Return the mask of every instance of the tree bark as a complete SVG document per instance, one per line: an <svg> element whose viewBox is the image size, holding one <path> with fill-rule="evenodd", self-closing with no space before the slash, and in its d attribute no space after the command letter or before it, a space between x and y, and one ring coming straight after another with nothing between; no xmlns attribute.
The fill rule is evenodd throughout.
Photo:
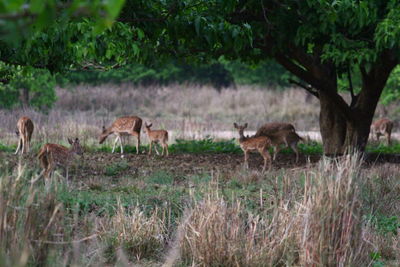
<svg viewBox="0 0 400 267"><path fill-rule="evenodd" d="M331 98L325 94L321 90L320 95L320 115L319 119L320 129L322 139L324 154L329 155L336 155L344 153L343 147L345 142L346 136L346 120L336 105L333 104Z"/></svg>

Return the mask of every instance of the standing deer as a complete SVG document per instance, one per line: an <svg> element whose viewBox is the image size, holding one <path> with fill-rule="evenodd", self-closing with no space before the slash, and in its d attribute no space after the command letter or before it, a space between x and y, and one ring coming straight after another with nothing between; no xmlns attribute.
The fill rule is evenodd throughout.
<svg viewBox="0 0 400 267"><path fill-rule="evenodd" d="M15 154L18 154L19 151L21 151L21 154L28 152L29 152L30 142L32 134L34 129L34 125L31 119L27 117L24 116L19 119L17 123L17 128L16 133L18 137L19 135L19 140L17 148Z"/></svg>
<svg viewBox="0 0 400 267"><path fill-rule="evenodd" d="M38 154L38 158L41 166L44 170L44 175L46 178L50 178L52 172L54 171L55 167L59 166L64 167L66 171L66 176L68 180L68 170L69 166L73 159L75 155L83 155L83 150L79 142L79 139L77 138L73 141L68 138L68 141L71 146L69 149L64 146L56 144L51 144L47 143L41 148Z"/></svg>
<svg viewBox="0 0 400 267"><path fill-rule="evenodd" d="M240 146L244 153L244 159L245 165L248 169L248 162L249 152L252 151L257 151L261 154L264 159L264 163L262 171L264 172L266 168L267 162L268 160L269 164L269 169L271 169L271 157L268 151L268 149L271 145L271 141L268 137L264 136L252 137L245 137L244 134L244 129L247 128L248 124L246 122L243 126L237 125L239 124L234 123L234 127L238 130L240 138L239 137L239 142Z"/></svg>
<svg viewBox="0 0 400 267"><path fill-rule="evenodd" d="M155 143L154 147L157 154L158 156L159 154L156 145L159 142L162 147L162 154L160 155L164 155L164 150L166 150L166 155L167 157L169 155L168 150L168 143L167 145L168 139L168 132L165 130L151 130L152 123L149 124L145 123L145 131L147 134L148 138L150 141L149 153L147 154L151 155L152 148L152 144Z"/></svg>
<svg viewBox="0 0 400 267"><path fill-rule="evenodd" d="M267 136L276 132L284 130L289 132L290 131L295 132L295 129L293 125L289 123L273 122L271 123L267 123L263 125L259 128L254 136L256 137L261 136Z"/></svg>
<svg viewBox="0 0 400 267"><path fill-rule="evenodd" d="M256 137L261 136L266 136L270 138L273 146L274 150L273 160L275 160L277 155L280 150L280 145L284 144L288 147L291 147L294 151L296 155L296 162L298 162L299 156L297 145L298 142L303 140L295 131L295 129L293 125L289 123L274 122L272 123L267 123L259 128L254 136Z"/></svg>
<svg viewBox="0 0 400 267"><path fill-rule="evenodd" d="M99 138L99 142L101 145L110 134L114 134L118 137L116 137L112 151L113 154L118 140L120 140L121 154L123 154L122 136L127 136L131 135L136 137L137 141L136 148L137 154L139 154L140 138L140 134L142 123L142 119L136 116L128 116L124 117L121 117L115 120L111 126L107 128L104 126L101 134Z"/></svg>
<svg viewBox="0 0 400 267"><path fill-rule="evenodd" d="M278 153L281 149L280 145L284 145L287 147L291 147L294 152L295 152L296 156L296 163L298 162L299 156L297 145L299 141L303 141L305 140L301 137L295 132L290 130L291 131L285 130L281 130L274 133L267 135L270 139L274 148L273 160L275 160Z"/></svg>
<svg viewBox="0 0 400 267"><path fill-rule="evenodd" d="M393 122L390 120L386 118L381 118L381 119L374 121L371 125L371 133L376 136L376 140L379 141L379 137L383 135L385 135L386 136L388 145L392 144L391 143L391 134L393 127Z"/></svg>

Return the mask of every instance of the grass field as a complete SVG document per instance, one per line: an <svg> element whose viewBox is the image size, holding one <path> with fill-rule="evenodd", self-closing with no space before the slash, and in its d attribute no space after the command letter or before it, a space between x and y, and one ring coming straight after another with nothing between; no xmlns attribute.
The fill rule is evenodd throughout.
<svg viewBox="0 0 400 267"><path fill-rule="evenodd" d="M3 122L0 138L0 266L133 266L398 266L400 262L400 170L399 143L390 147L372 141L364 160L359 160L357 156L332 159L321 157L321 144L308 141L299 145L301 154L298 164L290 150L282 150L270 171L261 174L262 158L258 153L251 153L249 170L243 169L243 155L235 140L191 139L183 133L194 132L181 126L181 135L170 145L170 157L148 156L146 141L141 148L142 153L136 155L131 138L123 159L119 153L111 154L112 137L105 145L96 144L99 128L117 116L131 114L143 116L169 129L192 123L201 131L206 129L229 130L233 121L248 121L253 128L269 120L288 120L290 113L281 113L273 117L269 111L280 109L270 99L288 98L290 102L300 98L297 92L267 92L252 88L242 88L216 96L207 88L188 88L189 92L175 93L171 88L153 89L147 94L141 89L129 98L121 88L82 88L76 96L64 89L59 90L60 101L48 115L26 110L36 125L31 153L22 157L14 155L16 140L14 131L16 119L23 111L0 111ZM77 158L70 168L68 180L64 175L63 169L58 169L50 180L36 179L41 171L35 154L44 142L66 143L66 136L81 138L85 152L83 158ZM298 100L299 110L293 113L293 123L303 131L317 126L313 118L318 114L311 108L309 116L299 115L300 110L307 112L305 97L303 102ZM270 105L262 119L254 115L262 100ZM189 104L190 116L174 112L172 106L178 109L193 97ZM223 107L231 97L240 102L235 108ZM214 116L206 103L217 106ZM251 96L252 90L256 90L256 97ZM122 101L119 107L115 99ZM184 100L178 103L173 98Z"/></svg>

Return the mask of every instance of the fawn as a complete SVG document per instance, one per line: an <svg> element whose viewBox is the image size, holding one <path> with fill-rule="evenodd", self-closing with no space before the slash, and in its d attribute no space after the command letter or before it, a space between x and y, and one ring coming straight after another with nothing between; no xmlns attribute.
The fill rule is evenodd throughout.
<svg viewBox="0 0 400 267"><path fill-rule="evenodd" d="M44 175L46 178L50 178L51 174L56 166L60 166L65 168L66 172L66 176L68 180L68 168L75 155L83 155L83 150L79 142L79 139L77 138L73 141L68 138L68 141L71 146L69 149L64 146L56 144L45 144L40 150L38 154L38 158L41 166L44 170Z"/></svg>
<svg viewBox="0 0 400 267"><path fill-rule="evenodd" d="M128 116L122 117L116 119L110 127L106 128L104 126L101 134L99 138L99 142L101 145L110 134L114 134L117 136L113 146L112 152L113 154L118 140L120 140L121 154L123 154L122 136L127 136L131 135L137 137L136 150L137 154L139 154L140 138L140 134L142 123L142 119L136 116Z"/></svg>
<svg viewBox="0 0 400 267"><path fill-rule="evenodd" d="M259 128L254 136L256 137L261 136L266 136L270 138L272 142L272 146L274 147L274 151L273 160L275 160L277 155L280 150L280 145L284 144L285 145L292 148L296 155L296 163L298 162L299 156L297 145L298 141L304 141L304 139L297 134L293 125L289 123L274 122L265 124Z"/></svg>
<svg viewBox="0 0 400 267"><path fill-rule="evenodd" d="M26 152L29 152L29 149L31 137L34 129L34 125L31 119L27 117L24 116L19 119L17 123L17 128L16 133L18 137L19 135L19 140L17 148L14 154L18 154L19 151L21 151L21 155L22 154Z"/></svg>
<svg viewBox="0 0 400 267"><path fill-rule="evenodd" d="M388 145L392 144L391 143L391 134L393 127L393 122L390 120L386 118L381 118L381 119L374 121L371 125L371 133L376 136L376 140L378 141L380 136L384 135L386 136Z"/></svg>
<svg viewBox="0 0 400 267"><path fill-rule="evenodd" d="M155 145L159 142L162 147L162 154L160 155L164 155L164 150L166 150L166 156L170 155L169 154L167 141L168 143L168 132L165 130L151 130L152 123L149 124L145 123L145 131L147 134L148 138L150 141L149 153L147 154L151 155L152 148L152 144L155 143L155 144L154 148L158 156L159 154L159 153Z"/></svg>
<svg viewBox="0 0 400 267"><path fill-rule="evenodd" d="M239 142L240 146L244 153L244 159L245 165L248 169L248 162L249 152L252 151L257 151L261 154L264 159L264 163L262 171L264 172L266 168L267 162L268 160L269 164L269 169L271 169L271 157L268 151L268 149L272 144L270 138L266 137L267 136L249 137L245 137L244 134L244 129L247 128L248 124L246 122L243 126L237 125L239 124L234 123L234 127L238 130L240 138L239 137Z"/></svg>

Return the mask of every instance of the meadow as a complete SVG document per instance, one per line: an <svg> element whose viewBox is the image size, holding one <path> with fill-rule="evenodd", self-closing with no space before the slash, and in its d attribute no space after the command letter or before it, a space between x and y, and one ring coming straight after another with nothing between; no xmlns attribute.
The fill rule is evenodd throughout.
<svg viewBox="0 0 400 267"><path fill-rule="evenodd" d="M371 266L398 266L400 262L400 210L399 143L389 146L372 141L365 156L356 155L333 159L322 157L321 144L312 140L300 144L301 157L297 164L290 149L282 150L270 171L261 174L262 159L258 153L251 154L249 170L243 168L243 155L235 139L220 140L209 137L215 132L233 130L232 122L248 122L252 131L267 121L289 121L302 131L318 130L318 103L300 90L266 90L261 88L241 87L223 90L219 93L208 87L180 86L153 88L137 88L126 85L105 85L96 87L57 88L59 100L47 114L29 110L0 111L0 251L0 265L11 266L115 266ZM141 116L145 121L152 121L155 128L174 130L169 157L147 156L147 138L142 131L142 153L136 154L131 137L125 158L118 153L111 154L112 137L103 145L99 145L97 139L103 125L109 125L116 117L129 114ZM51 180L37 179L40 169L35 155L42 144L48 142L66 144L66 137L79 137L85 149L83 160L74 161L67 181L62 170L56 171ZM22 156L13 155L16 144L15 123L21 114L29 115L36 125L30 154ZM377 116L388 115L394 117L395 108L379 108Z"/></svg>

